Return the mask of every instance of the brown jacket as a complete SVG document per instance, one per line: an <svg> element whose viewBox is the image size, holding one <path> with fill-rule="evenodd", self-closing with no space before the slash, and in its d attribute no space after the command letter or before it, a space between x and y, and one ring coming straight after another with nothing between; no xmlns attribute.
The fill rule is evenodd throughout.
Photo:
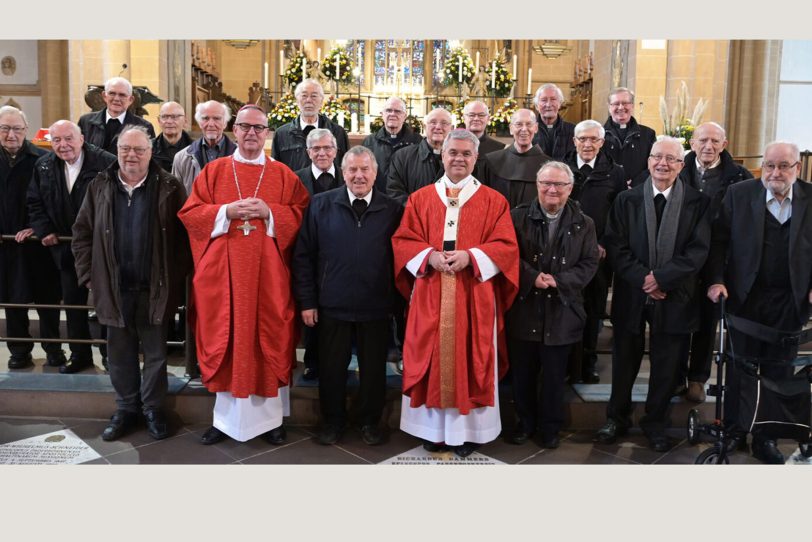
<svg viewBox="0 0 812 542"><path fill-rule="evenodd" d="M100 173L89 185L85 199L73 227L72 248L79 285L91 283L95 308L100 324L124 328L119 289L118 267L115 257L113 225L113 191L118 180L118 162ZM177 216L186 199L186 193L183 186L175 177L163 170L153 161L150 165L147 182L158 182L157 213L153 218L153 231L149 313L150 323L154 325L163 324L177 307L177 299L184 286L184 278L191 268L191 258L187 234Z"/></svg>

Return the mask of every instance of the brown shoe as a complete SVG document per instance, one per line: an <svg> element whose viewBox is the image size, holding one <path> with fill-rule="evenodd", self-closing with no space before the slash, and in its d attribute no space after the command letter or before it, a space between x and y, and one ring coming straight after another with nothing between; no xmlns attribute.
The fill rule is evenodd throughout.
<svg viewBox="0 0 812 542"><path fill-rule="evenodd" d="M706 393L704 387L704 383L693 381L688 381L688 389L684 397L689 401L697 403L703 403L706 399Z"/></svg>

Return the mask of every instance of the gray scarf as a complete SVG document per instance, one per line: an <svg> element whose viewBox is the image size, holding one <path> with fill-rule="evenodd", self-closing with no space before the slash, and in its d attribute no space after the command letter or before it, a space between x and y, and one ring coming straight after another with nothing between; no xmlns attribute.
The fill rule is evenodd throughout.
<svg viewBox="0 0 812 542"><path fill-rule="evenodd" d="M679 222L679 218L684 196L684 186L679 177L675 182L667 199L659 229L657 231L657 222L654 202L653 181L649 175L644 185L644 200L646 225L648 237L649 263L650 270L656 270L668 262L673 256Z"/></svg>

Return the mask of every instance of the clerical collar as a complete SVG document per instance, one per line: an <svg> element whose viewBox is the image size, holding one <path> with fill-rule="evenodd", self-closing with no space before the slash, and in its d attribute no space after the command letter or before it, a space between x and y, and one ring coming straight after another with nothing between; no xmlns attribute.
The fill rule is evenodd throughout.
<svg viewBox="0 0 812 542"><path fill-rule="evenodd" d="M705 171L715 168L721 163L721 156L708 167L704 167L698 158L696 158L696 164L697 170L700 174L704 174Z"/></svg>
<svg viewBox="0 0 812 542"><path fill-rule="evenodd" d="M267 159L263 151L257 158L253 159L249 159L241 156L240 152L238 148L232 155L235 161L242 163L258 165L263 165Z"/></svg>
<svg viewBox="0 0 812 542"><path fill-rule="evenodd" d="M576 154L577 165L579 169L584 165L588 165L593 169L594 169L596 162L597 158L597 154L590 162L586 162L582 160L580 156Z"/></svg>
<svg viewBox="0 0 812 542"><path fill-rule="evenodd" d="M310 123L306 122L302 116L299 117L300 128L303 132L307 126L313 126L314 128L318 128L318 122L319 120L317 115L316 119L316 123Z"/></svg>
<svg viewBox="0 0 812 542"><path fill-rule="evenodd" d="M335 179L335 175L336 169L333 163L327 171L323 171L316 166L315 163L311 163L311 170L314 178L317 179L319 178L321 174L325 172L331 174Z"/></svg>
<svg viewBox="0 0 812 542"><path fill-rule="evenodd" d="M467 177L456 183L453 183L447 175L443 175L441 179L444 183L446 187L454 189L456 188L461 189L465 187L470 181L474 179L473 175L468 175Z"/></svg>
<svg viewBox="0 0 812 542"><path fill-rule="evenodd" d="M109 121L112 118L113 118L117 119L123 126L126 115L126 110L120 115L117 117L113 117L110 115L109 110L105 109L105 123Z"/></svg>
<svg viewBox="0 0 812 542"><path fill-rule="evenodd" d="M369 191L365 196L361 198L357 198L350 190L351 189L347 188L347 192L349 197L349 200L350 204L357 199L360 199L365 200L368 206L371 202L372 196L372 192L374 188Z"/></svg>
<svg viewBox="0 0 812 542"><path fill-rule="evenodd" d="M658 194L662 194L666 199L667 200L670 193L674 185L673 184L663 191L661 191L657 188L656 184L652 181L653 195L655 198Z"/></svg>
<svg viewBox="0 0 812 542"><path fill-rule="evenodd" d="M544 215L548 221L552 222L558 220L560 217L564 208L564 206L563 206L555 213L550 213L544 209L544 207L540 205L540 207Z"/></svg>

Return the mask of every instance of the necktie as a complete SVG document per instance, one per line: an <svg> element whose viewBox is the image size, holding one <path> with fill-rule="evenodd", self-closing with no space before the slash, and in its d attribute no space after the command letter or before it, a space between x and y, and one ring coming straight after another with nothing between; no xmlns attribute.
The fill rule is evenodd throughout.
<svg viewBox="0 0 812 542"><path fill-rule="evenodd" d="M367 207L367 202L363 199L355 199L352 203L352 207L358 219L360 219Z"/></svg>
<svg viewBox="0 0 812 542"><path fill-rule="evenodd" d="M666 200L665 196L661 193L660 193L655 196L654 201L655 210L657 222L657 228L658 230L662 219L663 212L666 205Z"/></svg>
<svg viewBox="0 0 812 542"><path fill-rule="evenodd" d="M582 167L581 165L580 171L584 176L585 178L589 176L593 170L593 169L589 164L585 163Z"/></svg>
<svg viewBox="0 0 812 542"><path fill-rule="evenodd" d="M323 192L331 189L335 177L328 172L323 172L317 179L318 188L319 188L318 192Z"/></svg>
<svg viewBox="0 0 812 542"><path fill-rule="evenodd" d="M114 138L118 135L122 127L121 122L116 118L111 118L107 120L105 128L105 136L104 145L105 149L109 150ZM118 151L115 149L110 152L116 153Z"/></svg>

